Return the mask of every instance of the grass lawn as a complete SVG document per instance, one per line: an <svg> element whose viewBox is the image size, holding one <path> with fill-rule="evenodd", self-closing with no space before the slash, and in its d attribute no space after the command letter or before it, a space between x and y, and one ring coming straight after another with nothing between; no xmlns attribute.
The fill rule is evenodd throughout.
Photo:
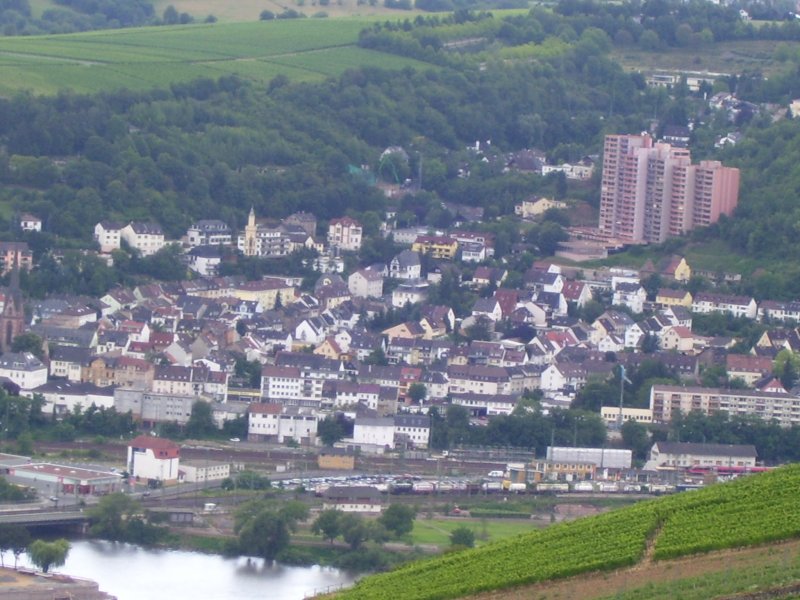
<svg viewBox="0 0 800 600"><path fill-rule="evenodd" d="M417 516L411 536L414 544L433 544L441 546L446 546L450 544L449 536L453 530L465 526L473 530L476 535L476 544L480 545L486 542L499 540L542 527L544 522L529 520L506 519L480 520L465 518L439 519L427 519L423 516Z"/></svg>

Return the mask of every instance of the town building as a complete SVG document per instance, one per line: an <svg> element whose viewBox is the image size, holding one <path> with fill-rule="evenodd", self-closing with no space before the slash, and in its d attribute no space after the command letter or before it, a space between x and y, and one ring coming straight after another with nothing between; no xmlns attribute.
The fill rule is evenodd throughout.
<svg viewBox="0 0 800 600"><path fill-rule="evenodd" d="M232 233L230 228L227 224L220 220L214 219L200 220L193 223L187 231L187 241L190 247L205 246L232 245Z"/></svg>
<svg viewBox="0 0 800 600"><path fill-rule="evenodd" d="M254 403L248 407L248 440L274 442L282 444L291 439L298 444L308 446L316 444L318 418L311 409L294 406L288 406L280 404Z"/></svg>
<svg viewBox="0 0 800 600"><path fill-rule="evenodd" d="M665 143L655 143L649 134L635 135L609 135L605 138L601 192L599 229L604 235L631 243L661 243L669 237L683 234L690 230L717 222L720 216L732 214L738 202L739 169L726 167L717 161L702 161L696 165L691 164L690 150Z"/></svg>
<svg viewBox="0 0 800 600"><path fill-rule="evenodd" d="M360 250L362 242L363 230L361 224L357 221L349 217L341 217L343 218L332 219L329 224L327 239L330 246L339 248L348 251L356 251Z"/></svg>
<svg viewBox="0 0 800 600"><path fill-rule="evenodd" d="M47 366L33 354L27 352L21 353L7 352L0 357L0 377L6 377L21 388L23 390L30 390L43 385L47 382L48 372Z"/></svg>
<svg viewBox="0 0 800 600"><path fill-rule="evenodd" d="M688 468L697 467L715 469L724 467L742 469L752 468L756 466L757 451L754 445L713 444L687 443L659 441L654 444L650 450L648 463L657 468Z"/></svg>
<svg viewBox="0 0 800 600"><path fill-rule="evenodd" d="M108 253L121 248L121 231L124 226L120 223L109 221L101 221L95 225L94 232L94 239L97 242L102 253Z"/></svg>
<svg viewBox="0 0 800 600"><path fill-rule="evenodd" d="M120 238L126 242L131 248L139 252L141 256L145 257L153 255L163 248L165 243L165 238L163 230L159 224L151 222L140 222L132 221L120 230Z"/></svg>
<svg viewBox="0 0 800 600"><path fill-rule="evenodd" d="M718 412L725 412L731 415L743 415L756 416L766 421L776 421L782 426L786 427L800 424L800 398L791 394L742 389L727 389L677 386L660 384L656 384L651 387L650 402L654 422L668 424L677 413L687 414L693 410L708 415Z"/></svg>
<svg viewBox="0 0 800 600"><path fill-rule="evenodd" d="M153 480L163 482L177 481L179 474L180 450L178 444L166 439L145 435L140 435L129 442L127 453L127 469L131 477L143 480Z"/></svg>

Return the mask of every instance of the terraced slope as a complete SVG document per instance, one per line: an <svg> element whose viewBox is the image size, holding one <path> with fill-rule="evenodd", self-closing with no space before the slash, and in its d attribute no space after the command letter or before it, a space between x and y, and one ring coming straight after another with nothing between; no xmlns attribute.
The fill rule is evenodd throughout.
<svg viewBox="0 0 800 600"><path fill-rule="evenodd" d="M800 536L800 464L704 489L641 503L632 507L559 525L472 550L407 565L395 571L362 579L354 588L338 593L337 598L349 600L438 600L461 597L492 590L498 590L595 571L609 570L637 563L643 558L649 546L656 561L700 552L758 544Z"/></svg>

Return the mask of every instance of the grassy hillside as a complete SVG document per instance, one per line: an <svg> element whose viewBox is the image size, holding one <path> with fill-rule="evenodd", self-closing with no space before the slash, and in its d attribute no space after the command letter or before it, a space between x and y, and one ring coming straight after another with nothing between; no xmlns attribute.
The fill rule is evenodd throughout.
<svg viewBox="0 0 800 600"><path fill-rule="evenodd" d="M343 19L331 20L301 19L278 21L131 29L56 36L0 38L0 95L28 89L34 93L51 94L66 88L79 92L93 92L123 88L138 90L161 87L202 77L216 78L232 74L258 82L266 82L281 73L294 80L319 80L340 74L350 67L375 66L400 69L407 66L426 66L417 61L356 47L358 32L370 22L362 19Z"/></svg>
<svg viewBox="0 0 800 600"><path fill-rule="evenodd" d="M472 550L411 564L392 572L367 578L337 596L343 599L370 599L415 600L455 598L492 590L504 589L593 571L610 570L635 564L647 556L657 560L665 560L697 553L758 544L800 536L800 513L796 506L797 492L800 488L800 465L693 492L641 503L629 508L556 526Z"/></svg>

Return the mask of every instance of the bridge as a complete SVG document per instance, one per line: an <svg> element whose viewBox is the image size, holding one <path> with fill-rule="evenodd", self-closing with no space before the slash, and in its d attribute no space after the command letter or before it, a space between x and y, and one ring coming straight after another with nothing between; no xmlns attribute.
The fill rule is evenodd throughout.
<svg viewBox="0 0 800 600"><path fill-rule="evenodd" d="M88 518L86 514L79 510L67 510L63 511L53 511L0 513L0 525L18 525L30 527L61 525L65 526L72 525L83 525L88 522Z"/></svg>

